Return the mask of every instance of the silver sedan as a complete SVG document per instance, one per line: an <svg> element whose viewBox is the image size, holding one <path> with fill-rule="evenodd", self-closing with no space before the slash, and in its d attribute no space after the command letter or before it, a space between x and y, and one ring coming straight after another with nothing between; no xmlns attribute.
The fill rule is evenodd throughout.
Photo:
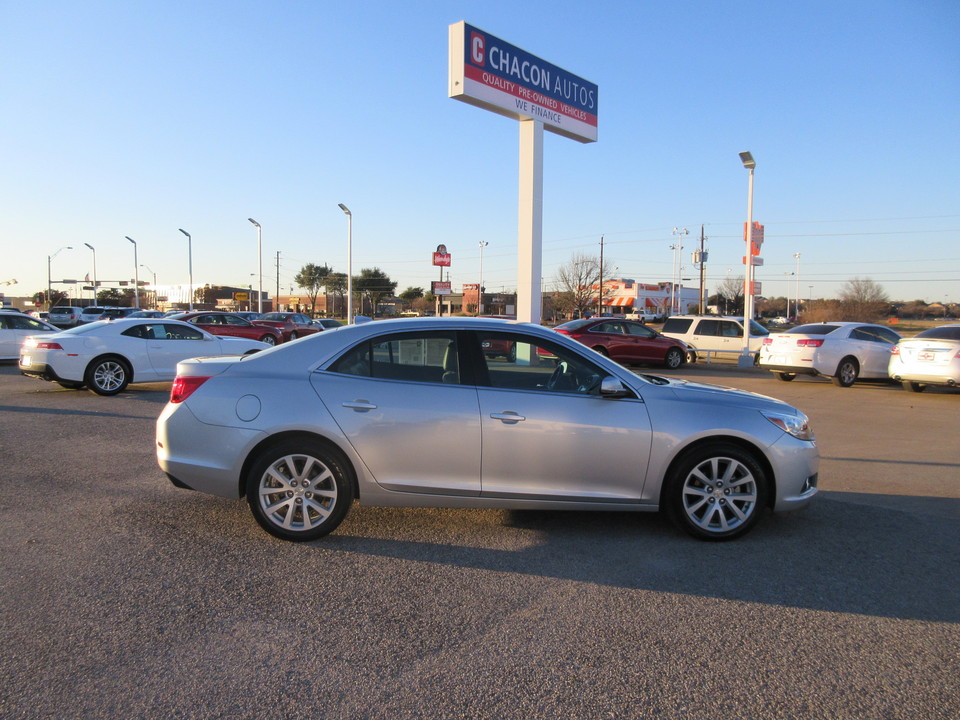
<svg viewBox="0 0 960 720"><path fill-rule="evenodd" d="M267 532L286 540L312 540L335 530L355 499L372 506L667 511L682 528L700 539L729 539L749 531L765 509L789 510L805 506L817 492L818 453L806 415L778 400L737 390L633 373L575 341L539 326L494 320L446 318L386 321L341 327L246 358L197 358L180 362L169 402L157 421L156 450L160 466L175 485L230 498L246 497L254 517ZM511 346L511 352L488 358L483 343Z"/></svg>

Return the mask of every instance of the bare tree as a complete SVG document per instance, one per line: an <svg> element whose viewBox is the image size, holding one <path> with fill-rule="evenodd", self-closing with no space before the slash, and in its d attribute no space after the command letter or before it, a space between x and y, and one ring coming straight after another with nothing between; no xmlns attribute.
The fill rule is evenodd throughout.
<svg viewBox="0 0 960 720"><path fill-rule="evenodd" d="M743 306L744 276L732 277L728 276L717 285L717 294L724 299L724 313L743 313Z"/></svg>
<svg viewBox="0 0 960 720"><path fill-rule="evenodd" d="M605 260L602 274L599 257L575 253L569 262L558 269L556 279L559 291L567 294L565 306L574 316L581 316L588 312L596 301L597 291L596 287L600 281L601 273L605 280L610 278L611 268Z"/></svg>
<svg viewBox="0 0 960 720"><path fill-rule="evenodd" d="M862 322L874 322L889 314L890 310L890 301L888 295L881 285L868 278L856 277L846 282L838 294L841 304L841 319Z"/></svg>

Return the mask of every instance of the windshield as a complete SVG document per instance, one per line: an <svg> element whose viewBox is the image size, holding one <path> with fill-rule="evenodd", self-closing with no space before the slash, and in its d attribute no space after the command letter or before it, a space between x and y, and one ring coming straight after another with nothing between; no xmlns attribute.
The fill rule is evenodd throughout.
<svg viewBox="0 0 960 720"><path fill-rule="evenodd" d="M945 326L947 327L932 328L924 331L915 336L917 338L928 339L951 340L960 340L960 326Z"/></svg>
<svg viewBox="0 0 960 720"><path fill-rule="evenodd" d="M785 331L785 334L823 335L828 334L838 329L841 326L826 324L810 324L808 325L802 325Z"/></svg>

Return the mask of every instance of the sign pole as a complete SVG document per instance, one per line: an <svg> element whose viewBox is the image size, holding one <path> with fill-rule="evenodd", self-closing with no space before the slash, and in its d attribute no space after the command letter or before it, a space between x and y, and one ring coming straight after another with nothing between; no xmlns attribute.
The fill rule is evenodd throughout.
<svg viewBox="0 0 960 720"><path fill-rule="evenodd" d="M518 281L517 320L539 324L541 319L542 233L543 149L543 124L535 120L522 120L518 123L520 128L519 169L518 257Z"/></svg>

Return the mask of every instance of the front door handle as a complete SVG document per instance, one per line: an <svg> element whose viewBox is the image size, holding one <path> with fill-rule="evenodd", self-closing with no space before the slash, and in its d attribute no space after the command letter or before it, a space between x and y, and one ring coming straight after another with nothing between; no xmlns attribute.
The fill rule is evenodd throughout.
<svg viewBox="0 0 960 720"><path fill-rule="evenodd" d="M500 420L507 424L514 424L525 419L525 417L513 411L507 411L500 413L490 413L490 418Z"/></svg>
<svg viewBox="0 0 960 720"><path fill-rule="evenodd" d="M359 400L341 403L344 408L352 409L363 412L377 409L377 406L365 400Z"/></svg>

